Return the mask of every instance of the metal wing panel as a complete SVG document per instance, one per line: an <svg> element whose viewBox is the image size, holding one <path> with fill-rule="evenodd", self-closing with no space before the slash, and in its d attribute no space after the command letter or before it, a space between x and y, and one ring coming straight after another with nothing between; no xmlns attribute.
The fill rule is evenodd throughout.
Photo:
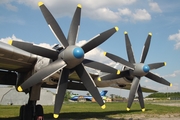
<svg viewBox="0 0 180 120"><path fill-rule="evenodd" d="M158 92L158 91L151 89L143 87L141 87L142 91L143 92L150 93L154 92ZM120 88L122 89L130 90L131 85L129 84L123 87Z"/></svg>
<svg viewBox="0 0 180 120"><path fill-rule="evenodd" d="M69 80L80 81L80 79L76 72L75 71L73 72L69 75ZM100 75L97 75L89 73L93 80L99 76Z"/></svg>
<svg viewBox="0 0 180 120"><path fill-rule="evenodd" d="M67 89L74 90L80 90L87 91L87 90L84 86L82 82L72 81L68 81L68 84ZM55 85L49 85L45 83L43 83L42 86L44 88L57 88L57 84Z"/></svg>
<svg viewBox="0 0 180 120"><path fill-rule="evenodd" d="M0 43L0 69L10 70L17 71L17 72L24 71L28 70L33 67L37 60L37 56L34 55L28 52L22 50L13 46L11 46L8 44L1 42Z"/></svg>

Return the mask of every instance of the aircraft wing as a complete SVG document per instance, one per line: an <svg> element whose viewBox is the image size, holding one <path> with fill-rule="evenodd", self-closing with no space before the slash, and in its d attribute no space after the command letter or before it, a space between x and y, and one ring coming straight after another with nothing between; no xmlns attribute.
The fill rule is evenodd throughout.
<svg viewBox="0 0 180 120"><path fill-rule="evenodd" d="M9 85L14 85L16 84L17 74L14 72L8 72L10 71L23 72L28 71L34 67L34 66L37 61L37 56L35 55L20 49L5 43L1 42L0 43L0 84ZM86 89L78 76L76 72L72 72L69 76L68 89L79 90L86 90ZM45 83L43 83L42 87L49 88L55 88L58 86L56 85L49 85ZM118 85L116 86L112 86L112 87L125 89L129 90L130 88L130 84L125 85L127 86L119 87ZM157 91L142 87L142 91L145 92L157 92ZM99 76L95 74L90 74L93 80L97 78ZM98 86L96 87L102 87L100 86L96 85Z"/></svg>
<svg viewBox="0 0 180 120"><path fill-rule="evenodd" d="M114 83L111 84L107 83L110 85L105 87L111 87L123 89L128 90L130 90L131 84L125 84L127 85L121 84L123 85L118 84L114 84ZM79 82L80 84L80 79L76 73L77 72L73 72L69 77L69 80L74 80L72 81ZM142 88L142 92L150 93L154 92L158 92L158 91L144 87L140 87ZM93 73L90 74L93 79L93 80L97 80L95 79L100 75L92 74ZM99 84L97 84L97 87L101 87L101 85ZM73 82L72 84L74 84ZM83 87L83 84L82 85Z"/></svg>
<svg viewBox="0 0 180 120"><path fill-rule="evenodd" d="M0 69L7 70L15 71L19 72L23 72L27 71L31 68L35 66L34 65L37 60L37 59L36 55L30 53L17 48L5 43L1 42L0 43Z"/></svg>
<svg viewBox="0 0 180 120"><path fill-rule="evenodd" d="M74 72L69 75L69 80L81 81L80 80L80 79L77 74L78 73ZM90 73L89 73L93 80L99 76L99 75L94 74Z"/></svg>
<svg viewBox="0 0 180 120"><path fill-rule="evenodd" d="M158 91L144 87L141 87L143 93L144 92L149 93L158 92ZM127 90L130 90L131 84L127 84L127 85L123 87L119 87L119 88Z"/></svg>
<svg viewBox="0 0 180 120"><path fill-rule="evenodd" d="M74 86L74 87L78 84L79 87L77 88L82 88L79 90L86 90L84 86L83 88L83 85L80 80L80 79L77 74L78 73L74 72L71 74L70 73L69 80L72 80L72 82L68 84L72 87ZM128 90L130 90L131 84L122 85L118 84L115 85L114 82L112 85L108 83L110 85L105 87L111 87L123 89ZM141 87L143 92L150 93L154 92L158 92L158 91L144 87ZM90 73L90 74L94 81L95 79L96 81L96 79L99 75L94 74ZM101 85L99 84L97 84L97 87L101 87Z"/></svg>
<svg viewBox="0 0 180 120"><path fill-rule="evenodd" d="M15 72L11 72L9 71L24 72L29 71L33 67L37 60L37 56L30 53L17 48L10 45L2 42L0 40L0 84L9 85L14 85L16 84L17 74Z"/></svg>

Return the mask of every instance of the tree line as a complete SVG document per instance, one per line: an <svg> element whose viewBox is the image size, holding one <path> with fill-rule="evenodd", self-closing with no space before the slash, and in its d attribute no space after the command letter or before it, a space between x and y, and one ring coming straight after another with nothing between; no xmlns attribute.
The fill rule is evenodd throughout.
<svg viewBox="0 0 180 120"><path fill-rule="evenodd" d="M156 92L158 93L153 93L147 96L146 98L180 98L180 92L166 92L168 93Z"/></svg>

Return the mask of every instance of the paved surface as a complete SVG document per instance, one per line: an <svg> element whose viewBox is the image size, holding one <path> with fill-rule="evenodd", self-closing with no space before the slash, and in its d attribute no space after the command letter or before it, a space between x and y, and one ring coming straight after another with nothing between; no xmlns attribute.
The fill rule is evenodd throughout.
<svg viewBox="0 0 180 120"><path fill-rule="evenodd" d="M126 118L112 119L87 119L88 120L180 120L180 118L179 117L169 118L160 118L156 117L158 118L134 118L136 119L130 118ZM69 119L72 120L84 120L82 119ZM70 120L68 119L56 119L59 120ZM54 119L44 119L47 120L56 120ZM86 119L85 119L85 120L86 120Z"/></svg>
<svg viewBox="0 0 180 120"><path fill-rule="evenodd" d="M153 117L148 116L150 117L145 117L147 116L142 114L138 114L131 116L126 116L122 118L118 118L114 117L116 118L105 119L101 118L103 119L92 118L84 119L70 119L71 120L180 120L180 113L175 113L177 114L172 114L158 115L158 114L151 116ZM59 118L60 119L56 119L56 120L69 120L69 119L65 119ZM55 119L45 119L46 120L55 120Z"/></svg>

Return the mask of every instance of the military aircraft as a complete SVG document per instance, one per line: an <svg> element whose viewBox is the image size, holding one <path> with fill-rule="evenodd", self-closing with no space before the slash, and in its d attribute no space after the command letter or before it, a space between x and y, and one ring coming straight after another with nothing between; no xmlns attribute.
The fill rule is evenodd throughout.
<svg viewBox="0 0 180 120"><path fill-rule="evenodd" d="M144 64L147 54L149 50L151 39L152 33L149 33L143 48L141 56L140 63L136 63L134 56L134 54L131 46L132 46L127 32L126 31L124 32L125 36L126 50L128 58L129 61L126 60L120 57L110 53L106 52L103 54L112 60L125 66L122 67L121 73L117 75L118 74L110 73L98 78L99 81L107 81L118 80L120 85L128 85L128 83L131 83L129 96L128 99L127 111L129 111L135 97L135 95L137 92L139 101L142 111L145 111L144 101L143 99L142 88L140 84L140 78L144 76L156 82L163 84L163 85L172 86L172 84L163 78L149 71L155 69L162 67L166 65L166 62L153 63L149 64Z"/></svg>
<svg viewBox="0 0 180 120"><path fill-rule="evenodd" d="M43 119L43 109L41 105L36 105L36 101L40 99L40 95L41 87L49 88L53 88L57 89L55 100L54 109L54 118L58 118L60 110L62 106L65 93L66 89L81 90L85 90L89 92L100 106L103 110L106 106L101 97L97 88L100 87L113 87L117 88L130 89L131 85L131 82L125 80L125 84L119 79L108 81L98 81L97 79L100 75L89 73L86 69L86 67L90 67L94 69L100 70L102 72L113 74L120 74L120 71L114 68L96 61L90 60L84 58L84 54L106 41L110 37L116 32L118 31L118 27L114 27L102 33L97 35L91 39L85 44L79 47L76 44L80 23L81 9L82 5L78 4L73 17L70 27L67 39L66 38L60 27L50 12L42 2L39 2L38 4L47 23L49 27L57 39L61 44L61 46L58 44L49 49L47 48L41 47L35 44L20 41L10 40L8 44L0 42L0 84L9 85L14 85L19 92L24 92L29 94L29 99L26 105L22 105L20 109L20 120L32 120ZM157 91L146 88L142 88L142 92L155 92Z"/></svg>
<svg viewBox="0 0 180 120"><path fill-rule="evenodd" d="M93 97L89 95L84 96L80 95L72 95L70 99L70 100L77 101L78 101L78 98L81 97L85 99L87 101L92 101ZM100 92L100 94L103 99L104 100L105 100L107 92L109 91L106 90L104 90Z"/></svg>
<svg viewBox="0 0 180 120"><path fill-rule="evenodd" d="M41 87L57 88L57 93L55 98L54 113L54 118L58 118L60 110L61 109L66 89L72 89L79 90L83 89L89 91L89 92L100 106L103 110L106 107L100 95L96 85L93 80L92 76L89 74L84 66L96 68L105 72L115 72L119 73L116 69L100 63L90 60L84 58L85 54L105 41L116 32L118 31L118 27L114 27L102 33L97 35L91 39L85 44L80 47L76 45L76 42L80 25L81 8L82 6L78 4L71 23L67 39L56 21L50 12L45 5L41 1L38 4L49 27L62 46L56 45L51 49L44 48L31 43L9 40L10 45L0 42L0 67L1 71L0 75L1 77L0 84L12 85L16 86L17 91L29 93L29 100L27 104L21 107L20 112L20 119L23 120L41 119L43 115L43 109L41 105L36 105L36 101L39 100ZM75 77L81 81L78 83L72 81L75 73Z"/></svg>

